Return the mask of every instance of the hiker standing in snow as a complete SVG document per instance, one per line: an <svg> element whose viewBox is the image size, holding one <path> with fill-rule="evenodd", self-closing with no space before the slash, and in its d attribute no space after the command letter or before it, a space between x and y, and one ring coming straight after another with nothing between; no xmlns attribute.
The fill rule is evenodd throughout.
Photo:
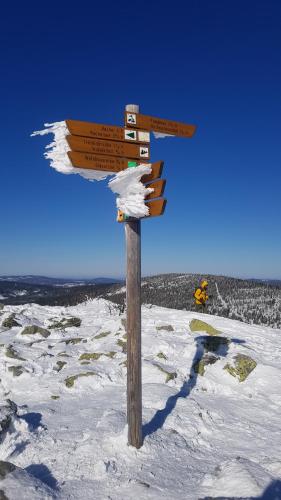
<svg viewBox="0 0 281 500"><path fill-rule="evenodd" d="M194 295L193 294L195 301L195 310L198 312L205 312L206 307L206 303L208 299L209 298L207 293L208 285L208 281L204 280L202 280L199 287L195 290Z"/></svg>

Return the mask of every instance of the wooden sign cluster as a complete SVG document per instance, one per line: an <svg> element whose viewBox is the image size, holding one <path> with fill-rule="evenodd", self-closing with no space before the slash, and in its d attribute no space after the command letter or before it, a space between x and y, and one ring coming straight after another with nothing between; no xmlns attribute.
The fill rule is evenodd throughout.
<svg viewBox="0 0 281 500"><path fill-rule="evenodd" d="M169 135L174 135L191 138L195 131L195 126L172 121L125 111L125 126L121 127L73 120L65 120L70 133L66 138L70 148L68 155L73 167L116 173L129 168L134 168L141 164L150 163L150 130ZM147 196L146 203L149 208L149 217L163 215L167 201L163 197L166 181L160 179L163 168L163 161L151 163L152 172L141 179L146 186L155 190ZM123 212L118 211L117 222L123 222L129 219Z"/></svg>

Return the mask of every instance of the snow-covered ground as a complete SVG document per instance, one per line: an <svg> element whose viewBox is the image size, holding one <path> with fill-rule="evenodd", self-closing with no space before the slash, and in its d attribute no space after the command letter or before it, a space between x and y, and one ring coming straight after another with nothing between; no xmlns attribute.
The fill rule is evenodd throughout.
<svg viewBox="0 0 281 500"><path fill-rule="evenodd" d="M17 468L0 462L0 498L33 500L47 498L98 500L146 499L189 500L208 498L281 498L281 429L280 416L281 390L281 331L202 314L150 306L143 306L143 416L144 446L139 450L127 446L126 409L126 347L125 321L117 307L104 300L95 300L73 307L45 307L32 304L21 306L5 306L0 313L0 329L0 391L1 397L0 416L0 460L14 464ZM234 370L237 357L250 360L253 368L244 381L239 381ZM189 325L193 319L201 319L220 331L216 337L208 337L204 331L196 331ZM217 345L209 344L210 339L221 338Z"/></svg>

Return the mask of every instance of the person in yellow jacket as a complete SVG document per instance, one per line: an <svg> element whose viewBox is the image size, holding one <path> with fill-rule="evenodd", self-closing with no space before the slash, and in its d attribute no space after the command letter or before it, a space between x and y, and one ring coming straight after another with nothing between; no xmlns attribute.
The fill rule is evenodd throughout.
<svg viewBox="0 0 281 500"><path fill-rule="evenodd" d="M207 293L208 285L208 281L206 280L202 280L199 287L195 290L194 294L195 304L195 308L197 312L204 312L204 311L206 307L206 303L208 299L209 298Z"/></svg>

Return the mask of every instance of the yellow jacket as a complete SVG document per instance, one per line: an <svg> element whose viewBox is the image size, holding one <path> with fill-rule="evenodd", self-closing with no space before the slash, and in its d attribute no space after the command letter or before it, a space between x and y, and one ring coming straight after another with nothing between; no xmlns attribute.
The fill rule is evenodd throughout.
<svg viewBox="0 0 281 500"><path fill-rule="evenodd" d="M208 296L206 290L203 289L199 287L200 288L197 288L194 294L195 302L195 303L199 305L200 304L206 304L204 303L208 300Z"/></svg>

